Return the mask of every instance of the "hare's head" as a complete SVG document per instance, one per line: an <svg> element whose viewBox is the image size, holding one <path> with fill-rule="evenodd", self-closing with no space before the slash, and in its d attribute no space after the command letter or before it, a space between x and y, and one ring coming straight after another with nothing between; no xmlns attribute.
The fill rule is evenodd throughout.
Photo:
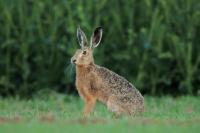
<svg viewBox="0 0 200 133"><path fill-rule="evenodd" d="M79 43L81 47L81 49L78 49L75 53L73 57L71 58L71 62L79 66L87 66L94 63L93 54L93 48L97 47L98 46L100 42L102 37L102 33L103 31L101 27L96 28L91 37L90 43L88 43L87 39L84 33L80 28L79 26L77 29L77 36Z"/></svg>

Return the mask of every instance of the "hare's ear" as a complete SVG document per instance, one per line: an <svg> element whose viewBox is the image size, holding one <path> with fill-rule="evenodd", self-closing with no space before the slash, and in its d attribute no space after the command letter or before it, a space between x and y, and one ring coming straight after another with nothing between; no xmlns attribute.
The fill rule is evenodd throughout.
<svg viewBox="0 0 200 133"><path fill-rule="evenodd" d="M88 43L87 40L87 39L84 32L80 29L80 26L78 26L77 31L77 36L79 43L81 47L81 48L86 47Z"/></svg>
<svg viewBox="0 0 200 133"><path fill-rule="evenodd" d="M92 35L90 42L90 47L93 48L97 47L98 46L100 42L102 37L103 31L102 27L99 27L95 29Z"/></svg>

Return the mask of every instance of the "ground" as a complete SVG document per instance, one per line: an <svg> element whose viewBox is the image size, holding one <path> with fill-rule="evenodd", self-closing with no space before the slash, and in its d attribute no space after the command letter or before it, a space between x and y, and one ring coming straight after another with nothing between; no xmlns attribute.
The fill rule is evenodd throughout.
<svg viewBox="0 0 200 133"><path fill-rule="evenodd" d="M34 133L38 132L45 133L52 133L77 132L85 133L83 132L92 133L113 132L117 133L128 132L130 133L135 132L147 132L151 133L158 132L182 132L180 133L189 132L199 132L200 128L200 97L184 96L173 98L169 96L161 97L145 96L145 111L143 115L132 118L128 117L115 118L113 114L107 111L106 107L100 103L98 103L93 114L88 118L83 118L82 115L83 102L79 97L56 94L52 96L48 97L33 98L32 100L20 100L16 98L3 99L2 97L0 100L0 133L20 133L25 132Z"/></svg>

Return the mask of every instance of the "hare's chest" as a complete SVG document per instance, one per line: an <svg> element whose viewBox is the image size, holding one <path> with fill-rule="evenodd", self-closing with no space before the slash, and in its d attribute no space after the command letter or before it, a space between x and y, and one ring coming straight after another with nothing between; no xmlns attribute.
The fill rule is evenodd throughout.
<svg viewBox="0 0 200 133"><path fill-rule="evenodd" d="M89 82L87 78L83 78L77 77L76 80L76 85L77 89L81 88L85 88L89 87Z"/></svg>
<svg viewBox="0 0 200 133"><path fill-rule="evenodd" d="M91 87L90 80L89 79L85 77L86 78L82 78L78 77L77 79L76 77L76 87L80 96L83 97L88 97L86 96L91 95L90 89Z"/></svg>

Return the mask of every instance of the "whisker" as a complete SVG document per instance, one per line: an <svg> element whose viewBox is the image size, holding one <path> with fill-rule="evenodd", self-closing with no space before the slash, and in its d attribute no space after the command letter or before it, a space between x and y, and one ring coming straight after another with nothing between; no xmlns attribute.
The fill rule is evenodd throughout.
<svg viewBox="0 0 200 133"><path fill-rule="evenodd" d="M65 72L66 78L71 79L68 81L72 82L74 79L75 71L74 67L75 69L74 65L75 66L72 62L71 64L71 59L70 61L66 63L66 67Z"/></svg>

